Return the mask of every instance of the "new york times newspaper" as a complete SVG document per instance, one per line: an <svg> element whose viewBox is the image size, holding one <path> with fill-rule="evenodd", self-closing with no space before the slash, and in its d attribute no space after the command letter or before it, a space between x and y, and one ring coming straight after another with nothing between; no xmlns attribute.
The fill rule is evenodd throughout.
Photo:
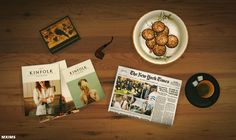
<svg viewBox="0 0 236 140"><path fill-rule="evenodd" d="M113 90L108 111L114 112L151 121L167 125L173 125L177 104L182 82L181 80L159 75L146 72L125 67L119 66L114 84Z"/></svg>

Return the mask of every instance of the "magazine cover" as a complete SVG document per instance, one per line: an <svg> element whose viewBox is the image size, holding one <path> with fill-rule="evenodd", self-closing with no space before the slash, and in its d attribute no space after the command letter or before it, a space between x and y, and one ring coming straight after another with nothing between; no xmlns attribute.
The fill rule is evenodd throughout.
<svg viewBox="0 0 236 140"><path fill-rule="evenodd" d="M146 72L125 67L119 66L118 69L113 89L108 111L115 112L121 114L128 115L134 117L164 124L169 125L173 125L174 118L178 99L180 91L182 81L175 79L150 73Z"/></svg>
<svg viewBox="0 0 236 140"><path fill-rule="evenodd" d="M89 104L100 100L104 98L105 95L98 78L94 68L90 59L83 62L73 66L63 71L63 75L65 78L66 83L70 92L76 107L77 108L81 108Z"/></svg>
<svg viewBox="0 0 236 140"><path fill-rule="evenodd" d="M61 49L75 41L79 39L80 39L80 37L78 33L72 23L68 15L65 17L59 20L45 28L40 31L40 33L44 41L51 53L53 53Z"/></svg>
<svg viewBox="0 0 236 140"><path fill-rule="evenodd" d="M44 119L51 119L55 116L60 115L61 111L61 85L60 80L59 65L57 64L46 64L44 65L22 66L22 72L23 92L24 100L25 116L43 116L45 117L41 117L43 122Z"/></svg>

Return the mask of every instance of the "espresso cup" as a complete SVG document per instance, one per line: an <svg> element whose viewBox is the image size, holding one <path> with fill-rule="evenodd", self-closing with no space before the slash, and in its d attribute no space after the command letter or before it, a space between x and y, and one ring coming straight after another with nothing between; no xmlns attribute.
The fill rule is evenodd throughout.
<svg viewBox="0 0 236 140"><path fill-rule="evenodd" d="M204 80L200 82L197 86L197 90L200 97L204 98L208 98L212 96L215 90L213 83L207 80Z"/></svg>

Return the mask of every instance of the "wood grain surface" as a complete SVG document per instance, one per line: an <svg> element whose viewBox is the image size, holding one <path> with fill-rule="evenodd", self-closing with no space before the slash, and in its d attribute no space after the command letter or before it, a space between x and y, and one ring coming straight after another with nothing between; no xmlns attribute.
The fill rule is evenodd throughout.
<svg viewBox="0 0 236 140"><path fill-rule="evenodd" d="M0 85L0 135L16 135L16 139L30 140L63 139L139 139L143 140L150 139L179 139L183 140L192 139L236 139L236 44L236 32L235 28L236 22L236 1L232 0L228 0L224 1L220 0L193 1L183 0L155 0L147 1L137 0L133 1L121 0L114 1L110 0L94 1L96 0L42 0L38 1L22 0L1 0L0 9L0 76L1 80ZM40 123L34 118L28 118L24 116L23 103L23 98L21 76L21 66L50 63L65 59L69 67L70 66L90 58L93 62L96 70L106 94L106 98L102 101L91 105L83 109L78 113L46 123ZM175 121L173 127L167 127L162 125L115 114L107 111L115 75L118 65L121 65L175 78L183 80L183 84L178 103ZM136 52L132 43L132 32L135 24L142 15L150 11L158 9L163 9L171 11L180 16L186 24L189 34L189 41L187 50L181 58L175 62L170 64L161 66L152 64L142 59ZM209 73L216 77L221 87L221 94L216 104L211 107L203 109L195 107L188 102L185 96L184 89L186 81L190 76L198 72L204 72ZM81 40L74 43L54 55L50 54L38 31L52 22L67 15L70 16L74 24L81 36ZM114 36L113 42L105 51L105 56L103 60L97 59L94 55L95 50L104 43L110 40L110 36Z"/></svg>

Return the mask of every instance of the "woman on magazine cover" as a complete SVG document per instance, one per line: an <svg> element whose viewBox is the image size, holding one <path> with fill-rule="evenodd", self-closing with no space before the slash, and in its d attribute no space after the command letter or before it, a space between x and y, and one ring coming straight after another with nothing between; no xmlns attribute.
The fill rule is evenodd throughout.
<svg viewBox="0 0 236 140"><path fill-rule="evenodd" d="M81 79L78 83L79 86L81 90L81 101L85 104L89 104L91 103L99 100L99 97L97 91L94 89L90 89L88 83L89 82L85 79Z"/></svg>
<svg viewBox="0 0 236 140"><path fill-rule="evenodd" d="M34 103L35 103L37 107L36 111L36 115L45 115L54 113L52 111L52 107L51 103L52 104L54 100L54 90L50 85L49 81L38 81L40 82L36 82L36 86L34 90L33 91L33 97Z"/></svg>

